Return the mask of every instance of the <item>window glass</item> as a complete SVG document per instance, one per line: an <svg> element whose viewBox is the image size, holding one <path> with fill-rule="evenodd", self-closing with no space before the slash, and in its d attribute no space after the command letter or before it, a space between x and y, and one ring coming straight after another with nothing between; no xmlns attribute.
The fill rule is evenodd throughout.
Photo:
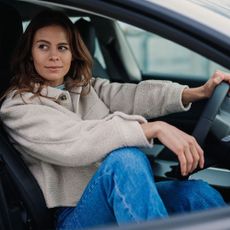
<svg viewBox="0 0 230 230"><path fill-rule="evenodd" d="M96 39L95 50L94 57L97 59L104 69L106 69L106 66L103 55L102 54L101 48L99 44L98 39Z"/></svg>
<svg viewBox="0 0 230 230"><path fill-rule="evenodd" d="M23 31L24 33L26 29L30 22L31 21L23 21L22 25L23 27Z"/></svg>
<svg viewBox="0 0 230 230"><path fill-rule="evenodd" d="M166 76L170 77L170 75L180 77L190 76L195 77L199 79L208 79L215 70L218 69L225 71L227 71L227 69L192 51L171 41L170 41L155 34L145 31L133 26L120 22L119 23L129 43L133 53L141 70L143 74L154 74Z"/></svg>

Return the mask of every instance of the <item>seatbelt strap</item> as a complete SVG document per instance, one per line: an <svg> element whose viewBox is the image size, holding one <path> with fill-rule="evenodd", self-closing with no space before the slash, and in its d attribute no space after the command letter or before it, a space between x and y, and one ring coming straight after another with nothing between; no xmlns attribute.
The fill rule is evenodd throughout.
<svg viewBox="0 0 230 230"><path fill-rule="evenodd" d="M1 223L4 227L3 230L13 230L11 223L10 218L8 207L6 200L6 198L3 185L3 181L2 179L5 174L4 172L5 168L4 162L3 162L1 158L0 159L0 205L1 209L0 212L1 218L0 216L1 221Z"/></svg>

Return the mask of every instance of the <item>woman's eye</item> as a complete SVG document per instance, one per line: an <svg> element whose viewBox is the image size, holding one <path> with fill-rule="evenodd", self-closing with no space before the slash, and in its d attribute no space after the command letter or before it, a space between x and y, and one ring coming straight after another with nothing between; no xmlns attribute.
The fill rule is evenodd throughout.
<svg viewBox="0 0 230 230"><path fill-rule="evenodd" d="M41 44L37 47L42 50L47 50L48 48L48 46L44 44Z"/></svg>
<svg viewBox="0 0 230 230"><path fill-rule="evenodd" d="M61 51L65 51L68 50L68 47L66 46L60 46L57 48Z"/></svg>

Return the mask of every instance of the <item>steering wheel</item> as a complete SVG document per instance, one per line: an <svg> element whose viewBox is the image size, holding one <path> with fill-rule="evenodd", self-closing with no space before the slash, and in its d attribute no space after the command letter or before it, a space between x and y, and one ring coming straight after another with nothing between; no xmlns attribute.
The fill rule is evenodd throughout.
<svg viewBox="0 0 230 230"><path fill-rule="evenodd" d="M208 101L200 117L192 134L192 136L194 136L201 147L204 145L204 142L217 114L224 99L227 96L230 86L228 83L223 82L217 86L214 91L212 95Z"/></svg>
<svg viewBox="0 0 230 230"><path fill-rule="evenodd" d="M217 86L214 91L212 95L207 102L203 111L198 121L192 134L192 136L194 136L201 147L204 145L204 142L213 123L222 103L226 96L227 96L230 86L228 83L223 82ZM172 175L177 178L180 179L186 179L190 176L183 176L181 175L179 166L174 166L176 167L172 167L172 171L167 173L169 176ZM204 168L206 168L210 165L206 164ZM208 156L206 156L206 161L208 160Z"/></svg>

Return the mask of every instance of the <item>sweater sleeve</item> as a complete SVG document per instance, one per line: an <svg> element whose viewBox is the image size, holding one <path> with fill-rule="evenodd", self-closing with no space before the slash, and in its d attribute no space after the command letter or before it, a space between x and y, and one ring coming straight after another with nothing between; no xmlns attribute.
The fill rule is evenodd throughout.
<svg viewBox="0 0 230 230"><path fill-rule="evenodd" d="M109 108L111 112L117 111L121 111L128 114L136 114L141 115L148 119L151 118L157 117L176 112L185 111L189 109L191 105L188 105L186 108L182 103L182 92L187 86L182 85L169 81L151 80L143 81L138 84L127 83L123 84L117 83L111 83L107 80L98 78L95 78L92 85L100 98Z"/></svg>
<svg viewBox="0 0 230 230"><path fill-rule="evenodd" d="M58 165L74 167L88 165L100 160L113 150L117 148L128 146L140 146L151 147L142 130L140 123L147 122L142 116L129 116L122 113L115 113L101 120L90 120L84 121L79 118L77 114L71 117L64 113L49 106L34 104L21 104L15 105L11 102L10 104L4 103L1 109L1 118L10 136L22 152L46 162Z"/></svg>

